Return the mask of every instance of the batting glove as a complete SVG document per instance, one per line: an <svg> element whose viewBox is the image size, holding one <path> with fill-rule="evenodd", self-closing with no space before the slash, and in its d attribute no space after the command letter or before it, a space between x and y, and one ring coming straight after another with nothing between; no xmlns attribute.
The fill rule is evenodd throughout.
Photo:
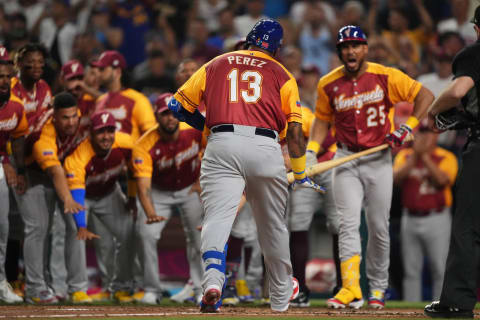
<svg viewBox="0 0 480 320"><path fill-rule="evenodd" d="M320 186L308 177L306 177L300 180L295 180L292 185L292 189L295 190L298 188L311 188L320 193L325 193L326 191L326 189L324 187Z"/></svg>
<svg viewBox="0 0 480 320"><path fill-rule="evenodd" d="M412 134L412 130L408 125L404 124L402 124L399 129L396 130L390 134L388 134L386 138L386 142L393 148L402 146L408 139L408 137Z"/></svg>

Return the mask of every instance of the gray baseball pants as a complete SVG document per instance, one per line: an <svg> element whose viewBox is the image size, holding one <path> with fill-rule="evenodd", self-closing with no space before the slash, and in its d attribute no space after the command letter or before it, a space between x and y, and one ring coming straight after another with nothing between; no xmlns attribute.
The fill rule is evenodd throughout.
<svg viewBox="0 0 480 320"><path fill-rule="evenodd" d="M172 206L176 206L179 209L186 238L187 248L187 258L189 265L190 273L190 277L193 281L195 294L200 294L201 282L203 273L201 261L200 248L200 233L196 228L202 224L203 208L198 195L196 192L190 192L191 186L178 191L163 191L152 188L152 198L155 210L157 215L166 217L168 219L161 222L152 224L146 224L146 215L141 205L139 203L139 210L137 228L137 235L140 239L142 246L140 257L140 262L143 268L143 284L145 292L161 293L161 286L159 276L157 243L161 237L161 233L172 213Z"/></svg>
<svg viewBox="0 0 480 320"><path fill-rule="evenodd" d="M6 178L4 175L3 167L0 163L0 281L6 280L5 267L6 249L8 240L9 226L8 213L9 215L9 190L7 185Z"/></svg>
<svg viewBox="0 0 480 320"><path fill-rule="evenodd" d="M97 199L86 198L86 206L89 215L95 215L107 230L110 236L115 238L113 249L114 250L113 274L109 277L112 278L110 291L114 292L119 291L128 291L132 289L132 268L134 255L133 218L129 213L126 207L126 199L118 184L112 192L101 198ZM111 240L107 235L107 241ZM97 240L101 241L101 238Z"/></svg>
<svg viewBox="0 0 480 320"><path fill-rule="evenodd" d="M41 291L47 290L46 274L48 259L48 234L52 224L53 215L57 201L56 193L54 189L40 184L29 188L26 193L17 197L17 203L25 225L24 254L26 277L26 296L38 296ZM86 266L85 241L76 240L77 229L72 215L60 213L66 224L65 247L65 257L67 272L68 293L87 290L88 282Z"/></svg>
<svg viewBox="0 0 480 320"><path fill-rule="evenodd" d="M438 300L441 294L445 269L449 246L452 220L450 208L446 208L439 212L433 212L424 217L409 215L405 209L402 216L401 225L401 239L404 273L403 284L404 300L409 301L422 301L422 275L424 256L428 258L432 280L432 296L433 300Z"/></svg>
<svg viewBox="0 0 480 320"><path fill-rule="evenodd" d="M93 214L88 217L88 229L92 232L100 236L100 239L95 239L93 240L97 262L98 269L99 269L102 286L102 290L107 291L111 289L114 272L115 256L115 239L112 235L109 230L96 215Z"/></svg>
<svg viewBox="0 0 480 320"><path fill-rule="evenodd" d="M258 230L258 239L263 252L269 277L271 306L272 310L283 311L287 309L292 292L292 268L290 260L288 231L285 222L286 203L288 195L288 188L281 148L276 140L255 134L255 127L234 125L235 132L219 132L210 134L202 163L200 180L202 191L201 196L205 210L205 215L202 232L202 254L206 270L203 283L204 290L211 286L222 288L225 280L225 262L224 249L232 227L243 191L246 191L247 200L251 206Z"/></svg>
<svg viewBox="0 0 480 320"><path fill-rule="evenodd" d="M340 218L339 242L340 260L344 261L355 255L361 256L361 242L359 229L361 221L362 204L365 211L368 232L368 240L366 256L366 271L369 284L371 290L386 290L388 286L388 274L390 247L389 226L389 215L391 203L393 183L393 174L390 148L356 159L333 169L333 193L335 202ZM343 157L353 153L350 151L339 148L334 158Z"/></svg>

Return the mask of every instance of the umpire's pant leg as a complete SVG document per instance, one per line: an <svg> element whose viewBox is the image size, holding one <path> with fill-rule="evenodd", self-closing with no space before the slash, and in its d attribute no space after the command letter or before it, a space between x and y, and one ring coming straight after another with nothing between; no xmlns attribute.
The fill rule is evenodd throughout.
<svg viewBox="0 0 480 320"><path fill-rule="evenodd" d="M51 218L55 209L55 200L47 200L46 194L48 189L41 185L37 185L27 189L24 195L17 195L17 203L25 226L24 231L24 238L23 251L25 267L26 285L26 296L35 297L39 295L41 291L48 289L45 280L45 273L47 261L48 237L48 232Z"/></svg>
<svg viewBox="0 0 480 320"><path fill-rule="evenodd" d="M9 210L9 190L6 182L6 178L0 178L0 282L6 279L5 271L5 267L6 250L8 238L9 228L9 222L8 218ZM0 164L0 170L3 170L2 166Z"/></svg>

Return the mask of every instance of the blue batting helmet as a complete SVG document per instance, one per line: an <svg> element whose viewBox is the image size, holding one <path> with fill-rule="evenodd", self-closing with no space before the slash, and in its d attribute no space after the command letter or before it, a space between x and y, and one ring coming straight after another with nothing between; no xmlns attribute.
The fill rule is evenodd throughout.
<svg viewBox="0 0 480 320"><path fill-rule="evenodd" d="M349 25L342 27L339 31L337 37L337 42L336 44L337 48L343 43L345 42L352 41L364 43L366 44L367 42L367 38L365 34L360 27L351 25Z"/></svg>
<svg viewBox="0 0 480 320"><path fill-rule="evenodd" d="M276 21L271 19L262 19L257 22L249 33L246 38L246 43L252 45L253 45L273 53L282 45L283 33L283 29L281 25Z"/></svg>

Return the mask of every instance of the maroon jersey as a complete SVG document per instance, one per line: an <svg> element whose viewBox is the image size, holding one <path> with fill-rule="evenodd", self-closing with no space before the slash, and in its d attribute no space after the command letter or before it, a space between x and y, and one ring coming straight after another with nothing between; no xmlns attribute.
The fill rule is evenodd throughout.
<svg viewBox="0 0 480 320"><path fill-rule="evenodd" d="M124 167L131 164L131 160L133 145L132 138L127 134L120 132L115 132L115 140L110 151L106 157L100 157L96 155L92 146L90 138L85 140L65 159L64 166L70 190L79 189L86 189L86 198L100 198L105 196L113 190L120 175L124 173Z"/></svg>
<svg viewBox="0 0 480 320"><path fill-rule="evenodd" d="M81 113L79 128L80 135L85 138L89 135L90 125L90 119L91 115L95 112L96 103L94 98L87 94L84 94L78 101L78 107Z"/></svg>
<svg viewBox="0 0 480 320"><path fill-rule="evenodd" d="M24 106L24 108L29 125L29 133L41 131L41 129L48 119L51 113L46 113L50 108L52 101L51 91L49 85L42 79L36 82L34 86L33 92L28 92L17 77L13 77L11 83L11 92L21 100Z"/></svg>
<svg viewBox="0 0 480 320"><path fill-rule="evenodd" d="M221 124L237 124L272 129L280 133L285 127L287 122L302 122L297 83L292 75L278 62L268 55L259 51L242 50L225 54L214 59L200 68L196 72L177 92L174 96L182 105L186 109L193 113L204 101L206 109L206 124L208 128Z"/></svg>
<svg viewBox="0 0 480 320"><path fill-rule="evenodd" d="M15 138L23 136L27 134L28 130L28 124L22 103L15 95L11 95L10 99L2 106L0 106L0 162L4 163L8 163L7 142L11 137Z"/></svg>
<svg viewBox="0 0 480 320"><path fill-rule="evenodd" d="M343 144L351 147L356 146L368 148L382 144L385 140L386 135L392 131L392 120L393 116L390 112L394 104L403 101L412 103L421 88L421 84L407 76L399 70L368 62L367 71L354 80L344 75L343 67L339 67L320 79L318 86L318 95L315 115L318 119L335 123L336 139Z"/></svg>
<svg viewBox="0 0 480 320"><path fill-rule="evenodd" d="M135 147L133 153L133 169L135 177L143 177L152 178L152 183L154 187L161 190L176 191L187 187L191 185L198 179L200 172L200 164L199 153L201 148L202 134L199 130L189 128L180 128L178 139L175 141L165 141L161 139L160 134L156 131L152 132Z"/></svg>

